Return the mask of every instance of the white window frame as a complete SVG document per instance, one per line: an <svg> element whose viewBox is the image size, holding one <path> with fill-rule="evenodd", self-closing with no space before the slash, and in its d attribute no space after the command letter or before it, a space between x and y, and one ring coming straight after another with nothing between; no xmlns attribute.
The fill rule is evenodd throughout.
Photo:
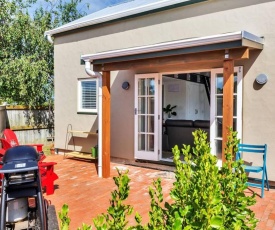
<svg viewBox="0 0 275 230"><path fill-rule="evenodd" d="M78 96L77 94L78 99L77 108L77 112L92 113L97 113L98 111L98 79L96 78L87 78L83 79L78 79ZM88 109L82 108L82 87L81 83L87 81L95 81L96 83L96 108L92 109Z"/></svg>

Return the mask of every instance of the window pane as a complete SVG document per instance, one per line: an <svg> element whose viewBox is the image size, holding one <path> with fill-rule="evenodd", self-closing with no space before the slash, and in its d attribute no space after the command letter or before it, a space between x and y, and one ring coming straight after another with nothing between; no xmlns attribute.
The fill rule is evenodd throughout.
<svg viewBox="0 0 275 230"><path fill-rule="evenodd" d="M143 134L139 134L138 137L138 150L141 151L154 151L154 135Z"/></svg>
<svg viewBox="0 0 275 230"><path fill-rule="evenodd" d="M216 79L216 94L222 94L223 92L223 74L217 74ZM234 93L237 93L237 73L234 73Z"/></svg>
<svg viewBox="0 0 275 230"><path fill-rule="evenodd" d="M222 94L223 92L223 74L217 74L216 79L216 94Z"/></svg>
<svg viewBox="0 0 275 230"><path fill-rule="evenodd" d="M139 134L138 137L138 150L141 151L143 150L144 152L145 148L145 134Z"/></svg>
<svg viewBox="0 0 275 230"><path fill-rule="evenodd" d="M218 116L222 116L223 108L223 96L217 96L216 99L216 115Z"/></svg>
<svg viewBox="0 0 275 230"><path fill-rule="evenodd" d="M148 97L147 99L148 103L147 101L148 109L147 111L149 111L146 113L150 114L154 114L154 104L155 106L154 101L154 97Z"/></svg>
<svg viewBox="0 0 275 230"><path fill-rule="evenodd" d="M138 94L139 96L154 95L155 93L155 80L150 78L146 79L139 79L138 82Z"/></svg>
<svg viewBox="0 0 275 230"><path fill-rule="evenodd" d="M82 93L81 97L82 103L81 102L82 108L83 109L96 109L97 100L96 89L96 81L94 80L92 81L82 81L81 84Z"/></svg>
<svg viewBox="0 0 275 230"><path fill-rule="evenodd" d="M222 140L215 140L216 154L217 158L221 160L222 158Z"/></svg>
<svg viewBox="0 0 275 230"><path fill-rule="evenodd" d="M146 86L145 88L146 84L146 79L139 79L138 82L138 95L147 95L145 94Z"/></svg>
<svg viewBox="0 0 275 230"><path fill-rule="evenodd" d="M147 135L147 151L154 151L154 135Z"/></svg>
<svg viewBox="0 0 275 230"><path fill-rule="evenodd" d="M152 133L154 133L154 116L149 116L147 117L148 123L147 132Z"/></svg>
<svg viewBox="0 0 275 230"><path fill-rule="evenodd" d="M148 79L149 91L148 95L149 94L150 95L154 95L155 93L155 80L153 79Z"/></svg>
<svg viewBox="0 0 275 230"><path fill-rule="evenodd" d="M237 73L234 73L234 93L237 93L237 81L238 77L237 79Z"/></svg>
<svg viewBox="0 0 275 230"><path fill-rule="evenodd" d="M237 95L234 95L233 98L233 116L237 116Z"/></svg>
<svg viewBox="0 0 275 230"><path fill-rule="evenodd" d="M216 118L216 137L220 137L221 139L222 135L222 118Z"/></svg>
<svg viewBox="0 0 275 230"><path fill-rule="evenodd" d="M216 115L218 116L222 116L223 114L223 96L219 95L220 96L216 96ZM237 114L237 95L234 95L233 98L233 116L236 116Z"/></svg>
<svg viewBox="0 0 275 230"><path fill-rule="evenodd" d="M145 114L146 113L145 108L146 110L146 106L145 101L146 103L146 98L145 97L142 97L138 98L138 114Z"/></svg>
<svg viewBox="0 0 275 230"><path fill-rule="evenodd" d="M235 117L233 120L233 131L237 131L237 119Z"/></svg>
<svg viewBox="0 0 275 230"><path fill-rule="evenodd" d="M223 119L221 118L216 118L216 137L221 138L222 138L222 125ZM237 120L235 117L233 120L233 131L236 131L237 129Z"/></svg>
<svg viewBox="0 0 275 230"><path fill-rule="evenodd" d="M145 132L145 118L147 117L140 115L138 117L138 132Z"/></svg>

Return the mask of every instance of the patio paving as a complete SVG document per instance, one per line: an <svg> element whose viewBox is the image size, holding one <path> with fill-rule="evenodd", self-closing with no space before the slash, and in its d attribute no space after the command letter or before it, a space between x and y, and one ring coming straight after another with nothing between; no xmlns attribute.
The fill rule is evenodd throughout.
<svg viewBox="0 0 275 230"><path fill-rule="evenodd" d="M70 229L74 230L81 226L83 223L92 224L92 219L96 217L98 214L105 213L109 205L109 200L111 197L111 191L116 188L112 177L117 175L116 168L125 169L129 169L129 176L131 180L130 185L130 195L127 202L134 206L134 213L137 212L141 214L143 223L148 222L148 212L150 208L150 198L148 193L148 189L154 179L161 177L164 196L166 201L170 200L169 192L174 180L173 172L165 171L161 171L153 169L115 163L111 163L111 177L106 179L98 178L97 173L97 168L95 162L72 159L73 158L63 158L63 155L47 156L46 161L54 161L58 163L55 167L55 171L58 175L59 179L55 181L55 194L48 196L44 196L55 206L58 213L65 202L69 205L69 217L71 218ZM275 230L275 189L273 188L269 191L265 191L265 199L257 198L257 202L252 208L255 212L259 222L256 229L267 230ZM133 215L129 220L130 223L134 223ZM253 189L258 194L260 194L260 189ZM246 194L252 194L249 189Z"/></svg>

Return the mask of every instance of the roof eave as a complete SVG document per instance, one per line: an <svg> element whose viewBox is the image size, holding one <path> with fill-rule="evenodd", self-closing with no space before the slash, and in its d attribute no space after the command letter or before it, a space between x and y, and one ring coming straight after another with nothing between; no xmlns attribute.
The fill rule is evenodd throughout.
<svg viewBox="0 0 275 230"><path fill-rule="evenodd" d="M223 44L236 41L240 41L241 46L249 47L253 48L262 49L263 47L263 39L245 31L240 31L236 32L203 37L186 39L182 40L163 43L144 46L130 48L111 51L104 52L93 54L86 54L81 56L81 60L92 62L96 60L109 59L120 57L124 57L149 53L164 52L170 50L174 50L187 48L194 47L203 47L208 45L219 44Z"/></svg>

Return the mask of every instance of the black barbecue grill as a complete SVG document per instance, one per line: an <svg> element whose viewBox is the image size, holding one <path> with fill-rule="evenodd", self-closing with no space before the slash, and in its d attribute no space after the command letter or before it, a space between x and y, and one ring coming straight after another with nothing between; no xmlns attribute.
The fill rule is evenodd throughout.
<svg viewBox="0 0 275 230"><path fill-rule="evenodd" d="M24 219L30 218L35 219L31 222L35 222L35 229L47 230L46 202L43 197L38 164L39 156L34 148L30 146L16 146L6 151L5 155L3 157L3 166L0 171L3 175L0 214L0 229L5 229L11 225L15 225L15 223ZM16 201L17 201L28 205L26 213L23 213L21 218L17 216L13 218L12 211L16 212L19 210L13 210L9 205ZM29 206L29 200L31 199L35 200L35 208ZM33 214L29 215L31 211Z"/></svg>

